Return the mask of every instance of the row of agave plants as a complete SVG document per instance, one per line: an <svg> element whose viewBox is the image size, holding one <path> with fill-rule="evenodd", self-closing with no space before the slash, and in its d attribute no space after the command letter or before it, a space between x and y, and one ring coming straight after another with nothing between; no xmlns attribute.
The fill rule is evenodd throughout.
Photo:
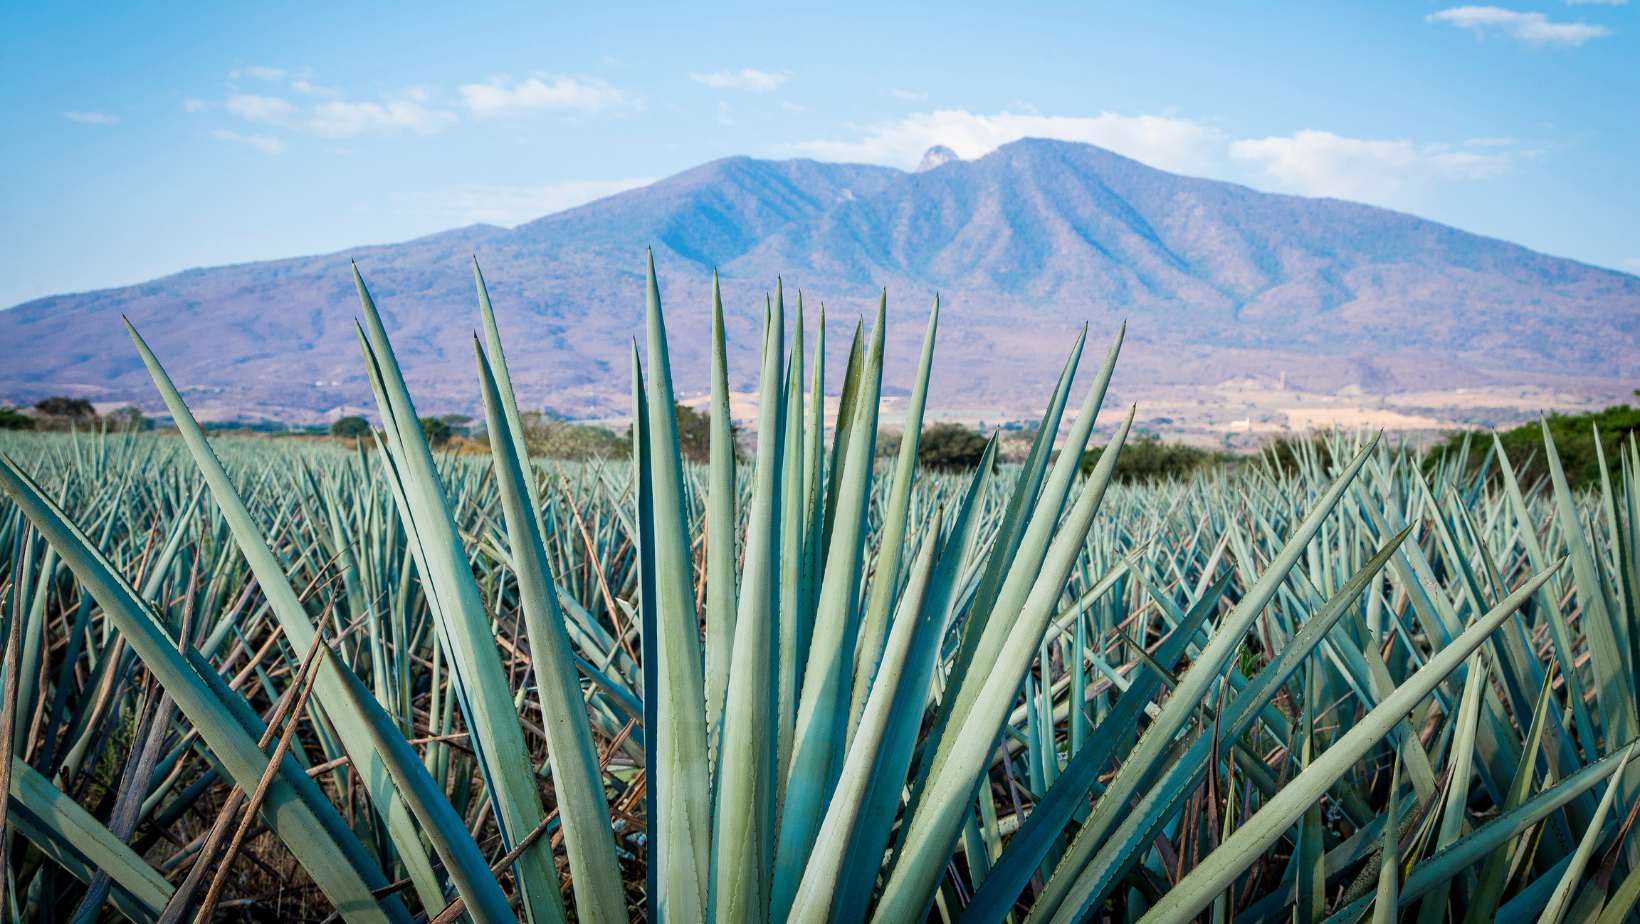
<svg viewBox="0 0 1640 924"><path fill-rule="evenodd" d="M817 922L1350 921L1623 921L1640 895L1629 838L1640 799L1640 770L1625 769L1636 736L1638 453L1631 442L1593 490L1573 494L1547 444L1550 479L1522 485L1496 441L1434 460L1366 434L1331 433L1279 464L1267 459L1184 483L1112 484L1131 411L1090 475L1078 471L1121 351L1119 331L1086 389L1078 386L1083 340L1070 351L1026 463L950 475L919 470L914 439L887 464L875 458L887 307L854 329L833 428L827 428L824 313L811 334L777 288L765 311L755 461L735 464L721 306L714 304L711 463L688 465L678 450L667 336L651 264L645 349L632 349L632 457L570 467L530 463L493 310L475 266L483 338L474 345L492 458L436 457L425 443L403 374L362 278L359 340L383 424L371 450L207 439L157 358L131 333L181 436L10 436L0 449L0 598L7 640L0 725L15 758L0 771L9 799L0 845L0 913L21 921L297 919L395 922ZM938 305L930 316L905 426L919 429L936 354Z"/></svg>

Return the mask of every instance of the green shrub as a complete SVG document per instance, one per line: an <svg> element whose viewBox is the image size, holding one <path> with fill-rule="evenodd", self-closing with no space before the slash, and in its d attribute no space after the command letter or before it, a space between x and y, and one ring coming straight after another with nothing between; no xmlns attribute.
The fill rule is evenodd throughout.
<svg viewBox="0 0 1640 924"><path fill-rule="evenodd" d="M62 396L52 396L37 402L34 407L39 416L35 420L33 429L40 431L66 432L77 428L83 430L90 425L94 425L98 418L92 405L87 399Z"/></svg>
<svg viewBox="0 0 1640 924"><path fill-rule="evenodd" d="M450 425L440 418L431 418L425 417L419 419L420 427L429 444L435 447L441 447L448 443L452 435L452 431Z"/></svg>
<svg viewBox="0 0 1640 924"><path fill-rule="evenodd" d="M617 458L630 455L631 445L611 431L596 426L576 424L562 426L546 440L540 455L550 458L580 461L595 458Z"/></svg>
<svg viewBox="0 0 1640 924"><path fill-rule="evenodd" d="M1187 478L1206 466L1221 459L1218 455L1205 449L1181 444L1166 444L1155 434L1145 433L1129 440L1122 450L1114 470L1114 479L1126 483ZM1098 447L1085 452L1082 458L1081 469L1084 474L1091 473L1105 447Z"/></svg>
<svg viewBox="0 0 1640 924"><path fill-rule="evenodd" d="M131 431L146 431L154 428L154 420L147 418L136 406L125 406L110 413L107 418L117 429Z"/></svg>
<svg viewBox="0 0 1640 924"><path fill-rule="evenodd" d="M524 412L519 417L527 451L533 457L580 461L596 458L615 458L631 454L630 440L601 427L575 423L545 412ZM477 444L488 447L490 434L482 432L472 438Z"/></svg>
<svg viewBox="0 0 1640 924"><path fill-rule="evenodd" d="M331 436L347 439L356 439L367 436L372 432L372 428L366 419L361 416L346 416L339 419L332 424L329 431Z"/></svg>
<svg viewBox="0 0 1640 924"><path fill-rule="evenodd" d="M708 462L710 451L710 413L701 413L681 403L675 403L675 408L680 452L688 460L701 463ZM730 429L731 441L736 447L737 458L741 455L739 444L741 435L739 426L731 422ZM630 441L624 441L630 450Z"/></svg>
<svg viewBox="0 0 1640 924"><path fill-rule="evenodd" d="M935 470L954 471L973 469L978 465L984 454L988 441L984 436L957 424L947 423L937 423L922 432L919 439L918 460L919 464Z"/></svg>
<svg viewBox="0 0 1640 924"><path fill-rule="evenodd" d="M876 440L876 455L880 458L892 457L898 454L904 433L900 430L881 428L877 431Z"/></svg>
<svg viewBox="0 0 1640 924"><path fill-rule="evenodd" d="M226 435L245 436L251 434L283 434L289 429L283 421L264 419L257 421L234 420L201 422L202 429L210 433Z"/></svg>
<svg viewBox="0 0 1640 924"><path fill-rule="evenodd" d="M64 396L53 396L41 400L33 406L43 415L55 417L80 418L93 418L97 415L89 400L81 398L77 399Z"/></svg>
<svg viewBox="0 0 1640 924"><path fill-rule="evenodd" d="M1550 414L1546 419L1569 486L1598 485L1600 480L1599 465L1593 429L1598 428L1601 444L1614 480L1620 467L1618 451L1640 427L1640 410L1625 404L1596 412L1573 415ZM1544 460L1545 446L1541 425L1536 421L1498 434L1523 486L1549 474ZM1445 458L1456 458L1466 438L1472 441L1465 467L1472 471L1485 463L1492 447L1490 434L1458 432L1448 435L1445 443L1432 450L1426 460L1426 467L1432 469ZM1494 462L1488 474L1498 471Z"/></svg>
<svg viewBox="0 0 1640 924"><path fill-rule="evenodd" d="M527 451L532 456L541 456L545 454L546 444L562 424L562 420L556 416L537 411L521 412L520 419L522 432ZM489 432L478 434L477 441L486 446L489 446Z"/></svg>
<svg viewBox="0 0 1640 924"><path fill-rule="evenodd" d="M17 412L17 408L9 406L0 406L0 429L21 430L31 430L35 428L35 418Z"/></svg>
<svg viewBox="0 0 1640 924"><path fill-rule="evenodd" d="M680 452L689 460L703 463L708 461L710 446L710 414L702 414L679 402L675 407Z"/></svg>
<svg viewBox="0 0 1640 924"><path fill-rule="evenodd" d="M360 437L369 437L371 433L371 422L361 417L345 417L330 425L330 437L338 437L344 440L356 440Z"/></svg>

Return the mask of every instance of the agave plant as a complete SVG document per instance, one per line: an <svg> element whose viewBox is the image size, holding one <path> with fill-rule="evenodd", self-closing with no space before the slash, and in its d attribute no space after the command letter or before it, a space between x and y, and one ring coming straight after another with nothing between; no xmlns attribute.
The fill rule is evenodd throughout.
<svg viewBox="0 0 1640 924"><path fill-rule="evenodd" d="M208 439L155 354L130 331L181 439L128 434L6 435L0 462L0 598L7 636L0 727L10 738L8 836L0 838L4 914L27 921L337 916L348 921L842 922L1327 921L1623 921L1640 895L1628 848L1640 790L1628 753L1635 738L1640 448L1631 442L1594 492L1572 494L1545 428L1548 480L1523 486L1498 441L1437 458L1343 431L1183 483L1112 484L1132 409L1089 474L1079 471L1118 364L1120 329L1073 412L1086 329L1072 347L1023 465L997 465L995 439L971 474L921 471L913 438L887 463L875 453L889 306L854 327L835 417L826 415L826 313L810 328L778 283L764 308L755 453L740 462L729 420L727 329L714 285L709 463L696 466L680 454L661 288L648 266L645 344L633 343L631 457L545 467L530 460L495 313L475 263L482 336L473 342L491 458L433 454L386 329L361 276L359 340L382 426L357 448ZM911 391L905 432L919 433L936 364L936 300Z"/></svg>

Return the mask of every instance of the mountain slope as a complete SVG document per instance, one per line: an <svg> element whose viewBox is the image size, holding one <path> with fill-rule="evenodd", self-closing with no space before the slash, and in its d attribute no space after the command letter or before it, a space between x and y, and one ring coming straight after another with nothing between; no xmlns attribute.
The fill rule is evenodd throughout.
<svg viewBox="0 0 1640 924"><path fill-rule="evenodd" d="M511 230L482 226L343 253L185 272L138 286L42 299L0 313L0 396L21 401L56 392L152 404L150 386L118 320L125 313L209 415L313 419L370 403L351 326L357 303L347 263L357 261L386 317L425 410L469 408L475 401L469 333L476 320L470 260L476 254L491 287L524 401L579 416L622 412L631 339L641 329L643 253L654 247L682 391L704 387L711 271L722 274L737 387L751 387L763 296L784 276L789 306L801 286L812 326L817 300L828 305L832 349L845 349L855 315L869 312L885 287L892 309L890 387L907 378L934 293L944 298L935 405L1029 410L1045 398L1044 368L1058 367L1075 329L1088 320L1096 351L1125 318L1130 332L1121 380L1136 385L1205 385L1243 374L1283 371L1301 388L1385 392L1532 381L1562 383L1640 376L1640 280L1368 205L1261 193L1235 185L1168 174L1089 145L1026 139L972 162L951 162L914 174L872 166L730 158Z"/></svg>

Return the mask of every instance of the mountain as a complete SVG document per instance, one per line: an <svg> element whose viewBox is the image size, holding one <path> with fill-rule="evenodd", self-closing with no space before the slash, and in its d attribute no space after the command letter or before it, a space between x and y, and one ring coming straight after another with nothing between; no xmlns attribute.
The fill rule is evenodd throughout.
<svg viewBox="0 0 1640 924"><path fill-rule="evenodd" d="M886 288L891 318L885 395L904 394L934 295L942 304L932 408L1039 409L1078 327L1090 322L1089 354L1095 361L1124 319L1128 334L1111 401L1154 387L1200 388L1240 377L1284 375L1288 389L1389 394L1529 384L1571 393L1626 394L1640 375L1640 278L1545 255L1408 215L1350 202L1269 194L1232 184L1169 174L1090 145L1027 138L971 162L932 152L917 173L864 165L729 158L510 230L480 225L400 243L325 255L187 271L137 286L43 298L0 313L0 397L19 402L58 393L159 407L119 318L129 316L204 416L314 421L371 405L352 324L358 306L348 262L355 260L381 309L423 411L471 410L477 398L469 331L478 323L470 260L480 261L499 317L522 401L577 417L620 415L628 406L630 343L642 331L644 249L654 248L680 394L705 390L712 269L721 275L734 390L754 387L764 297L783 278L788 309L802 293L811 331L819 304L827 306L829 367L839 374L856 316L870 313Z"/></svg>

